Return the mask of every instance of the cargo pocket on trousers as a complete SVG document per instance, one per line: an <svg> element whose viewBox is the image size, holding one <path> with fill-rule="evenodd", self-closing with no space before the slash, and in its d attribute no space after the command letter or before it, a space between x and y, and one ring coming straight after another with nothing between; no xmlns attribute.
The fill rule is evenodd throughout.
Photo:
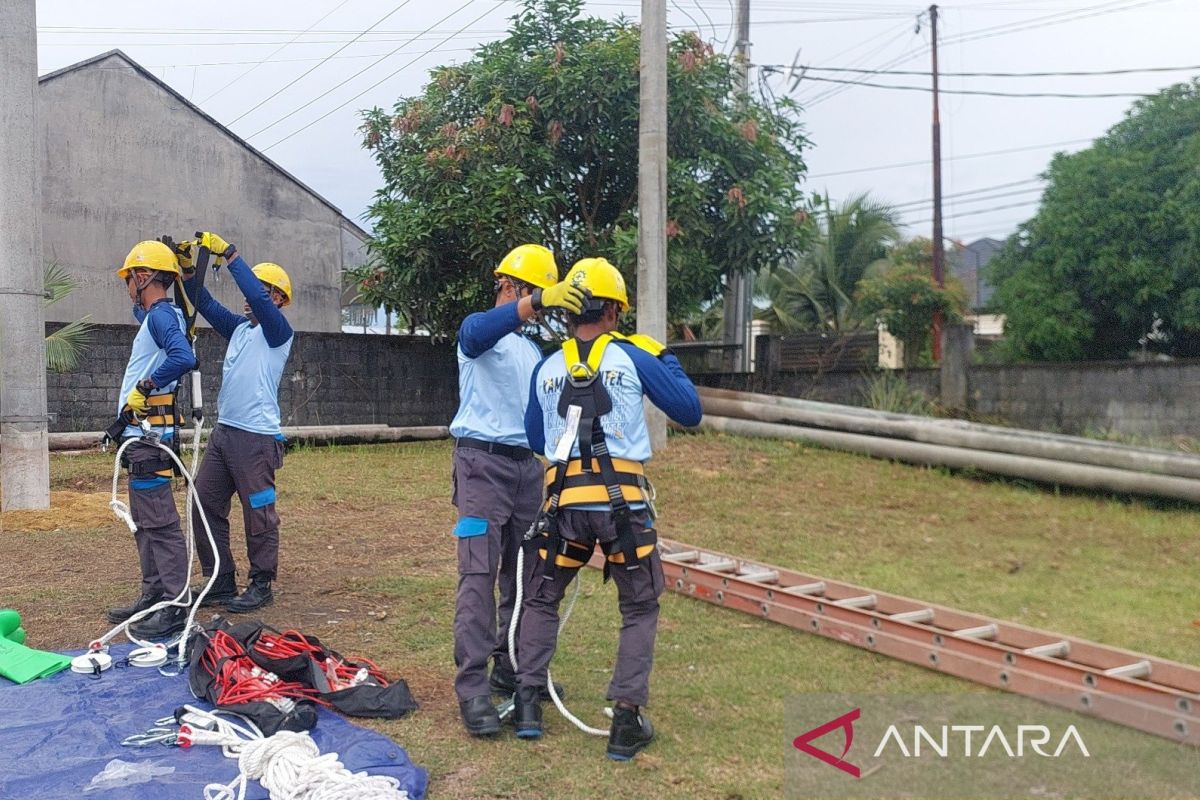
<svg viewBox="0 0 1200 800"><path fill-rule="evenodd" d="M488 523L484 518L464 516L460 517L453 531L457 541L459 574L489 574L489 543L487 535Z"/></svg>

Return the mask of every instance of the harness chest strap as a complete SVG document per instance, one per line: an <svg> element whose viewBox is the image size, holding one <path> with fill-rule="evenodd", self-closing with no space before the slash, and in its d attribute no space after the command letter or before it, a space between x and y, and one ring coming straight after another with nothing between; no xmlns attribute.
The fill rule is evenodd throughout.
<svg viewBox="0 0 1200 800"><path fill-rule="evenodd" d="M636 569L654 549L657 538L654 529L634 533L629 502L648 502L644 468L641 463L624 459L614 459L609 452L600 418L612 408L611 398L598 378L605 349L614 336L603 334L594 341L586 361L580 359L577 339L569 339L562 345L569 378L559 405L559 413L573 405L582 409L578 429L579 458L559 461L546 475L548 499L543 511L543 530L549 540L539 552L546 561L546 576L553 581L558 566L573 568L580 566L590 557L591 549L566 539L559 534L556 517L558 508L606 503L610 506L618 537L603 547L606 554L605 577L611 564L624 564L626 569Z"/></svg>

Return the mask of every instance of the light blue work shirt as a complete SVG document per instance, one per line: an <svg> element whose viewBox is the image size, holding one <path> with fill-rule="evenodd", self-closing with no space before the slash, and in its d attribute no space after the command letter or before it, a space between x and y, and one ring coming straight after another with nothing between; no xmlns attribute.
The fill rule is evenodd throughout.
<svg viewBox="0 0 1200 800"><path fill-rule="evenodd" d="M471 315L461 325L457 350L459 378L460 405L448 431L455 438L471 438L510 446L529 447L524 424L530 378L541 357L541 352L531 339L515 332L521 323L514 302Z"/></svg>

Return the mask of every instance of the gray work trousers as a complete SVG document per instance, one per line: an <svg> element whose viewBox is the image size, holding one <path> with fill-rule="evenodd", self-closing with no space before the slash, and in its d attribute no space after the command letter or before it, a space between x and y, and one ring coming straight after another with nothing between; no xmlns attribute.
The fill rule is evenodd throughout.
<svg viewBox="0 0 1200 800"><path fill-rule="evenodd" d="M488 660L492 657L507 664L507 633L515 605L517 553L524 536L539 511L543 494L543 467L534 457L518 460L480 450L456 447L453 455L452 500L460 515L456 528L459 580L457 589L454 625L455 690L460 702L488 694ZM533 564L526 564L526 585ZM499 607L495 599L498 581Z"/></svg>
<svg viewBox="0 0 1200 800"><path fill-rule="evenodd" d="M132 518L137 528L135 538L141 570L143 594L162 594L170 598L176 597L184 589L188 566L187 544L184 539L170 479L150 474L135 474L140 466L169 460L169 456L157 447L139 442L132 443L125 451L124 456L130 466L129 485L129 505Z"/></svg>
<svg viewBox="0 0 1200 800"><path fill-rule="evenodd" d="M220 560L220 574L231 574L236 570L230 544L229 514L234 493L238 495L242 507L250 578L271 581L277 576L280 520L276 508L275 472L282 467L285 447L283 442L268 434L253 433L219 423L211 433L203 460L195 478L196 492L212 532ZM193 507L193 533L204 576L212 575L215 559L199 515Z"/></svg>
<svg viewBox="0 0 1200 800"><path fill-rule="evenodd" d="M642 558L638 569L629 570L622 564L611 564L610 574L616 586L622 622L615 666L607 694L607 699L641 706L647 704L659 610L659 598L665 586L659 551L656 547L648 558ZM548 667L556 648L559 623L559 605L579 568L557 567L555 580L548 580L545 575L545 561L538 557L536 548L530 547L525 556L536 563L521 610L518 653L519 657L518 683L521 687L546 685ZM588 511L565 509L558 512L559 533L562 537L589 547L598 542L603 545L618 538L610 511ZM647 529L647 517L645 511L633 511L631 522L635 531Z"/></svg>

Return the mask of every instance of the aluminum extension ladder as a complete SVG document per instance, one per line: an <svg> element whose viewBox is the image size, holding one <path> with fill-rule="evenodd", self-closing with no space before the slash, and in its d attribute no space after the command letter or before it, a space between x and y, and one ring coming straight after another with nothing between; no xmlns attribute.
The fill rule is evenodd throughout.
<svg viewBox="0 0 1200 800"><path fill-rule="evenodd" d="M830 579L751 561L661 538L659 544L667 587L677 592L972 681L1037 699L1193 746L1200 746L1200 668L994 619ZM589 565L603 566L603 554L596 553Z"/></svg>

